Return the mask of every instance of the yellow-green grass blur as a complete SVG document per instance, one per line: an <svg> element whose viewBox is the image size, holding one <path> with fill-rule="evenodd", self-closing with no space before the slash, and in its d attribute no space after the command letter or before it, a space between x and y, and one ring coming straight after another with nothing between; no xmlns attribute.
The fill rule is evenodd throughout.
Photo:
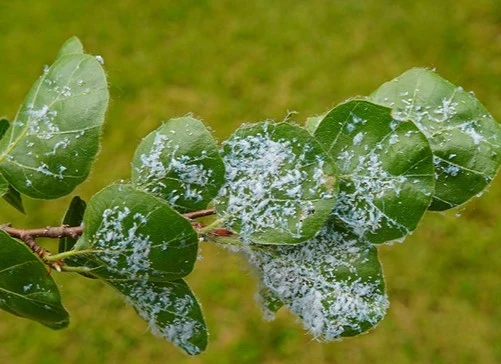
<svg viewBox="0 0 501 364"><path fill-rule="evenodd" d="M73 34L81 38L88 52L104 56L112 96L99 158L89 179L74 192L86 199L111 182L130 177L130 160L137 143L163 120L192 112L211 126L221 141L242 123L284 118L288 111L297 110L296 122L323 112L349 97L366 94L410 67L421 66L433 68L450 81L474 92L496 119L501 120L501 2L497 0L384 1L350 0L266 0L232 1L226 0L98 1L92 0L26 1L0 1L0 114L13 118L28 89L57 52L59 46ZM63 301L71 315L70 328L57 332L0 311L0 363L409 363L501 363L501 177L497 177L487 193L455 211L444 214L428 213L416 232L402 244L380 248L392 307L377 329L365 335L340 342L320 343L314 341L285 309L273 322L264 322L253 299L256 281L240 259L217 247L203 245L203 258L188 279L202 303L211 335L207 353L191 359L170 344L149 334L147 327L114 291L100 283L70 274L51 273L60 284ZM10 222L21 227L58 226L71 196L54 201L24 200L28 216L23 216L4 203L0 205L0 223ZM55 242L47 241L42 243L53 250Z"/></svg>

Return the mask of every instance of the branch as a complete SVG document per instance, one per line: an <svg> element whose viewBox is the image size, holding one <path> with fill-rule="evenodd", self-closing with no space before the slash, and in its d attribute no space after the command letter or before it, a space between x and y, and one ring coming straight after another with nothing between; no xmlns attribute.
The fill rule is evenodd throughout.
<svg viewBox="0 0 501 364"><path fill-rule="evenodd" d="M57 239L69 237L70 238L77 239L83 234L83 227L79 226L69 227L71 226L64 225L57 227L50 227L30 229L24 229L11 227L8 223L4 225L0 225L0 230L3 231L12 237L20 240L23 242L48 265L60 272L63 265L63 261L59 260L56 261L49 258L52 254L47 250L39 245L35 241L36 238L50 238ZM190 220L215 214L215 209L212 208L183 214L184 217ZM198 230L201 229L204 225L192 221L193 227Z"/></svg>
<svg viewBox="0 0 501 364"><path fill-rule="evenodd" d="M33 239L40 238L52 238L57 239L67 237L75 239L79 238L82 234L83 230L81 226L72 227L65 225L58 227L50 227L31 229L14 228L7 224L5 225L0 225L0 230L2 230L12 237L17 238L25 242L29 238ZM206 209L204 210L196 211L183 214L183 216L190 220L215 214L215 209Z"/></svg>
<svg viewBox="0 0 501 364"><path fill-rule="evenodd" d="M74 227L70 227L65 225L58 227L50 227L31 229L23 229L15 228L5 225L0 227L0 230L4 231L12 237L17 238L25 242L27 237L29 237L33 239L38 238L52 238L56 239L60 238L69 237L75 239L81 236L83 229L81 226Z"/></svg>
<svg viewBox="0 0 501 364"><path fill-rule="evenodd" d="M60 272L63 265L63 262L59 260L55 261L49 261L50 252L36 243L35 239L40 237L51 238L57 238L70 237L76 239L82 234L82 227L70 227L64 225L60 227L50 227L34 229L22 229L14 228L8 225L2 225L0 228L2 230L12 237L22 241L49 266Z"/></svg>
<svg viewBox="0 0 501 364"><path fill-rule="evenodd" d="M207 209L183 214L183 216L189 219L193 219L208 216L213 215L216 213L214 208L210 208L212 209Z"/></svg>

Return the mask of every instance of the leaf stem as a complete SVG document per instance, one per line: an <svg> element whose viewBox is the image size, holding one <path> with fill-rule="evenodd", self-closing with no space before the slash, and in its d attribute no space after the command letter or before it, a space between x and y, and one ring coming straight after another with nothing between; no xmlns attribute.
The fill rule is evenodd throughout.
<svg viewBox="0 0 501 364"><path fill-rule="evenodd" d="M218 245L225 246L229 245L232 246L242 246L245 244L237 238L229 237L223 236L225 237L220 237L211 235L207 235L207 240L214 243Z"/></svg>
<svg viewBox="0 0 501 364"><path fill-rule="evenodd" d="M216 227L220 225L224 220L225 219L218 219L208 225L200 229L199 232L202 234L207 233L214 229Z"/></svg>
<svg viewBox="0 0 501 364"><path fill-rule="evenodd" d="M92 271L93 270L87 267L75 267L63 265L62 268L61 266L62 271L66 272L85 273L90 274Z"/></svg>
<svg viewBox="0 0 501 364"><path fill-rule="evenodd" d="M66 258L81 255L83 255L95 252L100 252L97 250L88 249L84 250L72 250L60 253L46 257L46 260L50 262L53 261L62 260Z"/></svg>
<svg viewBox="0 0 501 364"><path fill-rule="evenodd" d="M210 208L212 209L207 209L183 214L183 216L189 219L193 219L201 217L210 216L215 214L216 213L214 208Z"/></svg>

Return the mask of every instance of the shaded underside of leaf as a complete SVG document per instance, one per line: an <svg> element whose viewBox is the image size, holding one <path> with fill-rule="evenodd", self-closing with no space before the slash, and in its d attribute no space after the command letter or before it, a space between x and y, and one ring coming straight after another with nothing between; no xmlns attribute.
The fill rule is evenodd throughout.
<svg viewBox="0 0 501 364"><path fill-rule="evenodd" d="M302 320L304 327L320 340L333 340L362 333L375 326L384 316L389 303L385 291L383 274L377 255L377 249L369 242L336 227L331 221L327 223L317 236L309 241L293 246L273 246L249 245L243 248L244 254L249 261L256 269L261 279L261 284L267 289L262 299L266 305L265 312L275 312L280 306L279 300Z"/></svg>
<svg viewBox="0 0 501 364"><path fill-rule="evenodd" d="M93 56L75 53L68 54L64 52L51 67L47 68L29 92L15 119L0 142L0 170L4 176L16 190L33 198L55 198L68 194L79 184L85 180L98 149L100 132L109 98L105 73L100 64Z"/></svg>
<svg viewBox="0 0 501 364"><path fill-rule="evenodd" d="M8 120L4 118L0 118L0 139L3 138L4 135L8 128L9 128L10 124Z"/></svg>
<svg viewBox="0 0 501 364"><path fill-rule="evenodd" d="M372 100L393 108L393 118L400 120L412 120L426 136L430 143L434 156L436 187L434 198L430 207L431 210L445 210L461 204L481 192L496 174L501 163L501 127L473 95L454 85L429 70L423 69L413 69L384 84L370 96Z"/></svg>
<svg viewBox="0 0 501 364"><path fill-rule="evenodd" d="M132 164L132 181L145 189L166 200L177 210L183 213L204 209L217 194L224 181L224 165L214 138L202 122L191 117L183 117L170 120L144 138L136 150Z"/></svg>
<svg viewBox="0 0 501 364"><path fill-rule="evenodd" d="M310 238L319 230L334 206L337 187L334 163L319 144L305 129L286 123L271 124L266 122L239 128L224 144L222 153L226 168L226 180L216 204L217 213L225 222L228 227L240 233L243 240L251 241L262 244L295 244Z"/></svg>
<svg viewBox="0 0 501 364"><path fill-rule="evenodd" d="M66 226L75 227L81 225L86 207L86 203L79 196L75 196L72 200L64 217L62 224ZM78 240L68 236L69 237L64 237L59 240L59 244L58 249L59 253L65 252L71 250L74 246Z"/></svg>
<svg viewBox="0 0 501 364"><path fill-rule="evenodd" d="M0 230L0 308L15 315L36 321L53 329L65 328L69 323L68 314L62 305L59 292L55 283L46 270L44 265L25 245L10 237L4 232Z"/></svg>
<svg viewBox="0 0 501 364"><path fill-rule="evenodd" d="M206 326L199 303L187 284L182 280L166 282L136 281L129 281L111 280L107 282L126 296L126 301L134 307L141 318L145 320L154 334L171 342L184 350L190 355L196 355L204 351L207 345L208 335Z"/></svg>
<svg viewBox="0 0 501 364"><path fill-rule="evenodd" d="M198 248L198 236L188 220L174 210L164 201L147 192L138 189L131 185L116 184L107 187L91 198L84 215L84 233L75 246L74 250L90 250L83 258L70 259L71 265L85 266L92 269L91 274L104 279L115 278L133 280L155 280L162 281L179 279L190 273L196 259Z"/></svg>
<svg viewBox="0 0 501 364"><path fill-rule="evenodd" d="M0 175L0 196L4 197L3 196L9 191L9 185L8 181L5 180L1 174Z"/></svg>
<svg viewBox="0 0 501 364"><path fill-rule="evenodd" d="M8 183L4 178L0 176L0 183L3 192L4 184L6 182L8 186L6 191L2 194L2 198L8 203L20 212L24 214L25 214L25 211L23 203L21 194L10 185Z"/></svg>
<svg viewBox="0 0 501 364"><path fill-rule="evenodd" d="M321 122L315 132L315 136L324 146L336 162L340 172L340 190L333 213L337 222L356 234L375 243L381 243L403 237L414 230L430 203L434 191L433 156L426 138L413 123L397 121L391 117L391 109L361 100L353 100L340 105L329 112Z"/></svg>

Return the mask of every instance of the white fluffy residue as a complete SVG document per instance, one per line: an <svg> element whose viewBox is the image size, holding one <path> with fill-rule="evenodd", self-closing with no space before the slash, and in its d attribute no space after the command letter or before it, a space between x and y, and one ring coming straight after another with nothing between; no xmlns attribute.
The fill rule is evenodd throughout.
<svg viewBox="0 0 501 364"><path fill-rule="evenodd" d="M202 162L209 157L203 152L198 156L178 155L179 145L175 144L171 138L167 135L157 132L154 137L153 143L148 154L144 153L140 155L140 166L135 168L138 174L138 183L142 185L150 192L157 194L163 193L166 186L165 182L168 178L178 180L181 186L180 190L171 190L168 196L161 196L167 198L170 203L175 205L180 198L194 202L199 202L203 200L205 187L214 184L214 180L212 170L206 168Z"/></svg>
<svg viewBox="0 0 501 364"><path fill-rule="evenodd" d="M374 150L366 154L356 157L353 152L345 151L338 156L338 162L340 166L346 167L350 165L353 169L343 168L350 171L348 176L342 177L341 189L337 197L336 204L333 212L336 217L342 221L356 234L360 236L364 236L368 233L374 233L381 228L383 223L398 227L404 234L408 233L408 229L385 215L380 206L377 205L378 200L382 199L388 194L395 194L399 195L402 186L408 179L404 176L392 176L383 166L380 154Z"/></svg>
<svg viewBox="0 0 501 364"><path fill-rule="evenodd" d="M464 123L460 128L460 130L464 132L466 134L471 137L472 140L475 145L479 145L484 139L484 137L477 131L475 127L476 123Z"/></svg>
<svg viewBox="0 0 501 364"><path fill-rule="evenodd" d="M202 322L193 318L194 313L194 309L197 304L194 298L188 294L180 295L174 288L146 281L138 281L136 282L129 282L122 284L118 283L117 286L121 287L121 290L127 294L126 301L135 307L140 317L147 322L153 334L165 339L185 349L188 353L192 355L200 353L202 349L190 341L201 332L205 331L205 327Z"/></svg>
<svg viewBox="0 0 501 364"><path fill-rule="evenodd" d="M352 133L358 126L359 125L365 125L367 121L366 119L363 119L357 115L353 113L350 113L350 117L351 119L346 124L346 130L348 133Z"/></svg>
<svg viewBox="0 0 501 364"><path fill-rule="evenodd" d="M456 177L463 169L459 166L455 165L452 163L443 159L439 158L435 156L433 160L437 177L438 179L438 175L443 174L446 178L450 176L451 177Z"/></svg>
<svg viewBox="0 0 501 364"><path fill-rule="evenodd" d="M484 136L481 134L481 130L478 120L472 120L464 122L460 124L451 124L448 126L445 124L458 115L457 107L460 105L451 98L443 98L437 107L416 105L414 99L410 98L405 98L401 100L404 106L399 108L394 109L393 116L399 120L412 120L425 135L429 138L433 138L438 134L443 134L443 132L451 128L457 128L470 137L475 145L478 145L485 140Z"/></svg>
<svg viewBox="0 0 501 364"><path fill-rule="evenodd" d="M93 239L95 242L93 249L101 251L98 256L107 266L110 271L120 274L129 279L146 279L150 270L150 262L149 255L151 247L150 236L141 233L137 230L148 221L145 216L139 213L132 214L129 208L116 206L115 207L106 209L103 213L101 226L96 232Z"/></svg>
<svg viewBox="0 0 501 364"><path fill-rule="evenodd" d="M320 340L335 340L348 333L360 333L375 325L384 316L389 303L385 293L383 279L373 246L362 240L356 240L336 231L331 227L324 227L316 237L307 242L292 246L261 247L250 245L241 248L249 261L258 271L264 286L269 290L302 320L304 327ZM265 307L265 312L270 311Z"/></svg>
<svg viewBox="0 0 501 364"><path fill-rule="evenodd" d="M365 135L366 134L362 132L358 132L353 138L353 145L357 145L361 143Z"/></svg>
<svg viewBox="0 0 501 364"><path fill-rule="evenodd" d="M438 106L434 107L428 105L426 106L416 105L414 98L403 98L401 101L404 106L400 107L394 108L393 113L393 117L398 120L404 121L411 120L416 124L422 133L429 137L430 137L438 130L444 127L443 123L456 116L458 103L453 102L452 98L443 98Z"/></svg>
<svg viewBox="0 0 501 364"><path fill-rule="evenodd" d="M32 135L36 135L39 139L43 139L48 140L54 137L55 133L60 132L59 126L55 123L55 119L57 116L57 110L51 110L47 104L38 109L35 109L32 104L27 106L26 114L28 115L28 133Z"/></svg>
<svg viewBox="0 0 501 364"><path fill-rule="evenodd" d="M326 185L330 178L324 173L325 161L321 156L312 156L310 144L300 145L296 139L286 140L282 138L274 138L268 129L271 125L264 123L258 133L242 137L235 136L225 142L223 158L226 168L226 182L221 190L219 198L225 201L225 219L229 226L239 226L241 238L245 241L253 234L263 232L270 229L286 233L295 238L302 236L303 220L316 211L312 200L319 198L328 199L333 197L332 191Z"/></svg>

